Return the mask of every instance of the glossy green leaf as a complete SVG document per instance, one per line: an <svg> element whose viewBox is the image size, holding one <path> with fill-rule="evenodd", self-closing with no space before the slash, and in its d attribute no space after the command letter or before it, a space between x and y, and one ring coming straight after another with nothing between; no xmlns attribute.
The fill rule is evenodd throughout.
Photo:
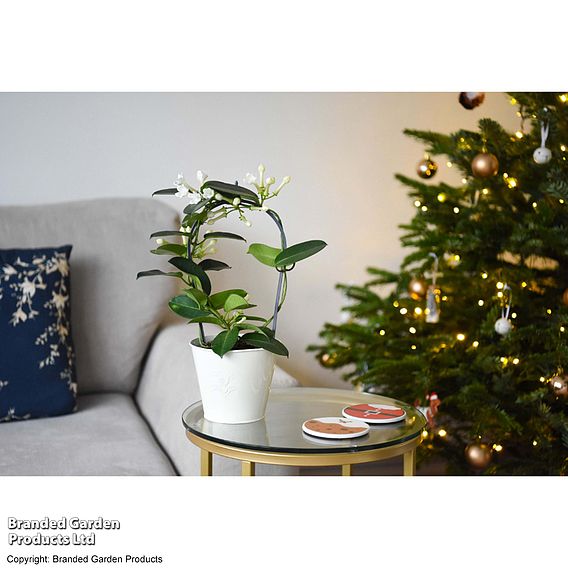
<svg viewBox="0 0 568 568"><path fill-rule="evenodd" d="M229 265L221 261L216 260L212 259L205 259L198 264L203 270L210 271L218 271L232 268Z"/></svg>
<svg viewBox="0 0 568 568"><path fill-rule="evenodd" d="M239 235L234 233L221 231L212 231L204 234L203 237L205 239L217 239L222 238L229 239L238 240L246 242L246 239Z"/></svg>
<svg viewBox="0 0 568 568"><path fill-rule="evenodd" d="M158 231L151 234L149 238L151 238L149 239L163 237L172 236L187 236L187 233L181 231L175 230L166 230L162 231Z"/></svg>
<svg viewBox="0 0 568 568"><path fill-rule="evenodd" d="M154 249L149 252L159 255L172 255L181 256L186 254L187 249L184 245L172 243L169 243L161 245L156 249Z"/></svg>
<svg viewBox="0 0 568 568"><path fill-rule="evenodd" d="M161 189L153 192L152 194L153 196L162 195L174 195L178 192L178 188L167 188L165 189Z"/></svg>
<svg viewBox="0 0 568 568"><path fill-rule="evenodd" d="M225 312L229 312L233 310L240 309L245 309L252 306L241 296L236 294L230 294L227 298L224 304L224 308Z"/></svg>
<svg viewBox="0 0 568 568"><path fill-rule="evenodd" d="M253 256L259 261L264 264L271 267L275 267L275 260L282 251L281 249L258 243L250 244L247 254L251 254Z"/></svg>
<svg viewBox="0 0 568 568"><path fill-rule="evenodd" d="M202 306L202 307L206 305L208 298L207 294L200 290L196 288L189 288L185 290L185 294L189 297L193 299L197 305Z"/></svg>
<svg viewBox="0 0 568 568"><path fill-rule="evenodd" d="M288 357L289 355L288 349L279 341L273 337L270 337L264 334L254 332L244 335L242 338L245 342L253 347L259 347L276 354Z"/></svg>
<svg viewBox="0 0 568 568"><path fill-rule="evenodd" d="M236 197L249 201L255 204L260 204L259 199L256 193L248 189L235 184L229 184L224 182L211 180L204 183L202 188L210 188L224 196L232 199Z"/></svg>
<svg viewBox="0 0 568 568"><path fill-rule="evenodd" d="M203 317L210 316L210 313L200 309L198 304L193 299L188 297L185 295L180 295L170 300L169 305L170 309L180 316L187 318L191 320L198 317Z"/></svg>
<svg viewBox="0 0 568 568"><path fill-rule="evenodd" d="M317 253L327 246L326 242L319 240L311 240L288 247L278 254L275 259L275 267L284 267L292 265L295 263L305 259Z"/></svg>
<svg viewBox="0 0 568 568"><path fill-rule="evenodd" d="M266 333L259 327L253 324L252 324L244 322L242 323L237 324L237 326L240 330L244 330L253 331L266 335Z"/></svg>
<svg viewBox="0 0 568 568"><path fill-rule="evenodd" d="M190 204L185 207L183 211L186 215L191 215L197 211L202 207L208 203L208 200L202 200L195 204Z"/></svg>
<svg viewBox="0 0 568 568"><path fill-rule="evenodd" d="M208 298L211 305L214 309L219 309L223 307L228 297L233 294L237 295L243 298L247 295L247 291L240 289L232 289L228 290L222 291L212 295Z"/></svg>
<svg viewBox="0 0 568 568"><path fill-rule="evenodd" d="M238 328L234 327L232 329L219 333L213 340L211 346L214 352L221 357L222 357L233 348L237 341L239 336L238 334L239 332Z"/></svg>
<svg viewBox="0 0 568 568"><path fill-rule="evenodd" d="M137 279L144 277L153 276L167 276L181 278L183 273L179 272L165 272L161 270L157 269L151 269L153 270L142 271L137 273Z"/></svg>
<svg viewBox="0 0 568 568"><path fill-rule="evenodd" d="M194 318L188 323L206 323L215 325L220 326L222 327L223 323L219 319L214 316L204 316L200 317Z"/></svg>
<svg viewBox="0 0 568 568"><path fill-rule="evenodd" d="M181 257L175 257L168 260L171 264L185 273L196 276L200 282L204 292L209 295L211 291L211 282L205 271L201 267L191 260Z"/></svg>
<svg viewBox="0 0 568 568"><path fill-rule="evenodd" d="M267 319L262 317L256 316L247 315L246 318L247 321L252 321L263 322L265 325L267 321Z"/></svg>

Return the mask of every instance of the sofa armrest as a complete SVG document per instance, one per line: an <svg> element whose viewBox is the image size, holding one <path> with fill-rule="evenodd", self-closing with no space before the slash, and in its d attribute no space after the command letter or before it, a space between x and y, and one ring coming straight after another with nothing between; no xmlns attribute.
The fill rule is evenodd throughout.
<svg viewBox="0 0 568 568"><path fill-rule="evenodd" d="M148 356L135 397L138 407L152 429L157 439L181 475L199 475L200 451L188 441L181 420L182 412L186 407L200 399L199 390L190 346L191 332L186 324L166 326L157 335ZM214 475L240 475L240 464L234 460L216 457L214 465ZM272 383L274 387L285 387L300 386L297 381L277 366ZM271 475L285 475L297 472L296 468L258 465L257 470L258 474Z"/></svg>

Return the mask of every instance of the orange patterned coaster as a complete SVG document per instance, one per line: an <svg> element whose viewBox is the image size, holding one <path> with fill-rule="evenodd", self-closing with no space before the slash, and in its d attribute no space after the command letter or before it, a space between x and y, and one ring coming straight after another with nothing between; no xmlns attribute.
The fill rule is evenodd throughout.
<svg viewBox="0 0 568 568"><path fill-rule="evenodd" d="M355 421L340 417L323 417L310 419L303 423L302 428L305 433L318 437L335 439L352 438L363 436L369 432L369 426L360 421Z"/></svg>
<svg viewBox="0 0 568 568"><path fill-rule="evenodd" d="M406 413L403 409L396 406L381 404L359 404L344 408L342 412L345 417L351 419L360 420L369 423L376 424L397 422L405 418Z"/></svg>

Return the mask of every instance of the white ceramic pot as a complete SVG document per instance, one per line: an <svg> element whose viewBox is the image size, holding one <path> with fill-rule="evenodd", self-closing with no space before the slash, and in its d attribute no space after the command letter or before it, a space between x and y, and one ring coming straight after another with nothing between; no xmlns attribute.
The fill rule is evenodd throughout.
<svg viewBox="0 0 568 568"><path fill-rule="evenodd" d="M191 344L205 416L208 421L230 424L237 424L254 422L264 418L269 391L274 371L274 354L260 348L230 351L221 358L210 349L201 347L197 338Z"/></svg>

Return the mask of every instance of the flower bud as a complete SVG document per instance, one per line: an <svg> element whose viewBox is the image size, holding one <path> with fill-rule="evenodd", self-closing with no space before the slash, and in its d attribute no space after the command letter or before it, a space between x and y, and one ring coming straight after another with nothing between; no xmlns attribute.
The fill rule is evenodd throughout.
<svg viewBox="0 0 568 568"><path fill-rule="evenodd" d="M273 184L275 183L276 179L273 177L268 177L266 181L266 187L268 187Z"/></svg>
<svg viewBox="0 0 568 568"><path fill-rule="evenodd" d="M156 242L158 245L162 245L165 244L166 241L162 238L158 238L157 240L156 238Z"/></svg>
<svg viewBox="0 0 568 568"><path fill-rule="evenodd" d="M207 180L208 176L207 174L200 170L198 170L196 174L196 176L201 186Z"/></svg>
<svg viewBox="0 0 568 568"><path fill-rule="evenodd" d="M222 195L220 193L216 193L215 195L215 199L219 201L223 199Z"/></svg>
<svg viewBox="0 0 568 568"><path fill-rule="evenodd" d="M244 222L247 227L251 227L252 225L253 224L249 221L247 220Z"/></svg>
<svg viewBox="0 0 568 568"><path fill-rule="evenodd" d="M235 197L232 203L233 203L233 206L237 206L241 203L241 199L239 197Z"/></svg>
<svg viewBox="0 0 568 568"><path fill-rule="evenodd" d="M256 178L253 174L249 173L248 172L245 176L245 183L252 184L253 184L256 182Z"/></svg>
<svg viewBox="0 0 568 568"><path fill-rule="evenodd" d="M291 177L289 176L285 176L280 184L274 191L274 195L278 195L282 188L289 183L290 183L291 179Z"/></svg>

